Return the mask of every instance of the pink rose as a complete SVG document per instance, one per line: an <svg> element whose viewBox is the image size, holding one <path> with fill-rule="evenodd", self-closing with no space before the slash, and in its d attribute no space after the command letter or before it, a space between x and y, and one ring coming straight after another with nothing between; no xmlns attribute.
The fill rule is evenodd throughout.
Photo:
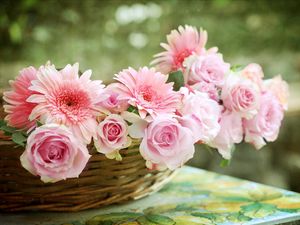
<svg viewBox="0 0 300 225"><path fill-rule="evenodd" d="M263 71L260 65L255 63L252 63L248 65L241 71L241 75L246 78L249 79L256 84L257 84L260 89L262 88L263 80L261 79L265 76L264 75Z"/></svg>
<svg viewBox="0 0 300 225"><path fill-rule="evenodd" d="M101 122L100 122L97 128L97 136L96 136L94 141L95 147L96 147L98 152L108 155L112 154L116 152L121 149L128 147L130 144L131 140L128 136L128 128L127 124L121 116L116 114L112 114L108 116Z"/></svg>
<svg viewBox="0 0 300 225"><path fill-rule="evenodd" d="M198 91L191 92L186 88L181 88L180 91L183 95L182 102L182 107L178 110L181 116L180 123L184 126L190 129L193 133L193 137L195 138L195 142L200 141L207 143L214 139L219 132L220 128L219 121L218 123L220 117L221 109L220 105L215 101L209 98L209 97L206 93L202 93Z"/></svg>
<svg viewBox="0 0 300 225"><path fill-rule="evenodd" d="M221 129L217 136L210 144L211 147L217 148L219 153L226 159L230 159L234 145L235 144L240 143L243 139L243 130L241 117L236 113L228 111L224 111L222 114L220 122Z"/></svg>
<svg viewBox="0 0 300 225"><path fill-rule="evenodd" d="M230 66L230 64L224 62L221 54L214 53L212 54L200 55L196 55L194 54L186 59L184 62L185 70L185 75L187 82L187 83L191 85L201 81L204 81L208 83L212 83L218 86L222 86L224 84L225 76L226 73L229 72Z"/></svg>
<svg viewBox="0 0 300 225"><path fill-rule="evenodd" d="M241 117L249 119L256 115L260 105L259 99L260 97L260 91L257 86L257 85L252 82L248 79L240 77L236 74L230 74L227 78L225 83L222 89L221 98L226 109L234 112L238 112L241 116Z"/></svg>
<svg viewBox="0 0 300 225"><path fill-rule="evenodd" d="M284 110L286 110L288 109L288 105L289 89L287 82L284 81L280 75L277 76L273 78L264 81L264 86L265 90L268 90L272 92L278 99L282 106L283 106Z"/></svg>
<svg viewBox="0 0 300 225"><path fill-rule="evenodd" d="M210 98L216 101L219 101L219 97L218 88L212 83L208 83L204 81L201 81L191 86L192 89L195 90L206 93L208 94Z"/></svg>
<svg viewBox="0 0 300 225"><path fill-rule="evenodd" d="M149 125L145 131L145 134L140 145L140 152L144 159L147 161L146 164L150 169L157 168L163 168L168 167L171 171L182 166L191 158L193 157L194 151L194 141L193 136L191 132L188 128L183 127L177 120L169 115L158 115Z"/></svg>
<svg viewBox="0 0 300 225"><path fill-rule="evenodd" d="M55 124L48 124L37 128L31 133L27 140L26 149L20 158L22 166L34 175L40 175L42 182L56 182L68 178L73 178L78 177L85 167L90 157L88 150L85 145L76 139L70 130L63 126Z"/></svg>
<svg viewBox="0 0 300 225"><path fill-rule="evenodd" d="M103 108L105 113L109 114L110 113L119 113L125 111L129 107L128 100L123 98L122 99L122 95L119 90L119 84L115 83L113 83L109 85L104 89L104 95L106 95L105 99L98 104L99 105Z"/></svg>
<svg viewBox="0 0 300 225"><path fill-rule="evenodd" d="M261 99L261 106L259 110L257 115L253 118L249 120L244 119L243 124L245 132L245 141L250 143L254 145L258 150L266 144L265 141L274 141L278 138L279 131L283 117L283 108L277 98L273 94L269 91L262 94Z"/></svg>

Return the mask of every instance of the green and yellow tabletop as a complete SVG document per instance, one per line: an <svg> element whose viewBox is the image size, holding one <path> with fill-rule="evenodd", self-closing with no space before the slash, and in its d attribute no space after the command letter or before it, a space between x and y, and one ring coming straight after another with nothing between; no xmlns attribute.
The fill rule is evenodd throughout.
<svg viewBox="0 0 300 225"><path fill-rule="evenodd" d="M154 225L158 224L165 225L194 225L198 224L205 225L258 224L300 224L300 194L260 184L189 167L182 167L178 172L172 181L157 193L143 199L131 202L124 205L113 206L105 208L74 213L40 213L34 212L30 213L0 214L0 225L6 225L80 225L137 225L141 224L150 225Z"/></svg>

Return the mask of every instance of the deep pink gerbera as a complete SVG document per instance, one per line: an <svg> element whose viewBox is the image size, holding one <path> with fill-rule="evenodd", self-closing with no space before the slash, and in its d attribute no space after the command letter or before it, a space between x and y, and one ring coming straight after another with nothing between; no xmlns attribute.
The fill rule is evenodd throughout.
<svg viewBox="0 0 300 225"><path fill-rule="evenodd" d="M96 134L97 123L95 118L97 113L96 104L102 100L102 94L104 86L101 81L90 81L91 70L85 71L79 78L78 70L79 64L77 63L72 66L68 64L62 71L57 71L54 65L47 65L40 68L37 74L37 80L31 83L33 84L29 89L39 93L33 95L27 99L27 101L38 104L33 110L30 116L31 121L38 118L44 123L56 123L65 125L71 129L76 136L86 143L90 142L92 136Z"/></svg>
<svg viewBox="0 0 300 225"><path fill-rule="evenodd" d="M121 83L119 87L125 99L127 99L129 104L138 108L140 116L143 118L145 118L148 112L153 118L159 114L163 114L174 113L179 102L179 96L177 92L173 91L173 83L166 83L168 78L166 75L157 72L153 69L148 69L147 67L143 67L137 71L131 68L126 69L117 74L115 78L117 80Z"/></svg>
<svg viewBox="0 0 300 225"><path fill-rule="evenodd" d="M181 68L182 68L182 64L185 59L193 53L200 54L204 49L205 45L207 41L207 32L201 29L199 33L195 27L185 25L185 27L179 26L178 30L172 30L170 34L167 37L167 43L161 43L161 47L167 50L153 56L156 58L150 63L153 65L157 65L158 70L163 73L166 74L172 71L176 71Z"/></svg>
<svg viewBox="0 0 300 225"><path fill-rule="evenodd" d="M25 129L27 130L35 127L35 121L30 121L29 116L36 105L35 103L31 103L26 101L28 97L35 93L34 91L28 89L31 85L31 81L38 79L36 75L37 71L34 67L27 67L20 71L19 75L15 81L10 81L10 83L12 90L4 93L3 99L8 103L3 106L5 111L8 115L5 118L9 126L21 129Z"/></svg>

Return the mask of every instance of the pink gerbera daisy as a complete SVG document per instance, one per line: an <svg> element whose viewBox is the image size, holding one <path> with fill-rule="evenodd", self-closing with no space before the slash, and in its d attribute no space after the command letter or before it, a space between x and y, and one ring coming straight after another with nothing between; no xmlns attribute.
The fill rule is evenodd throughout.
<svg viewBox="0 0 300 225"><path fill-rule="evenodd" d="M173 89L173 83L167 83L168 76L155 71L154 69L148 69L147 67L143 67L137 71L132 68L126 69L117 74L115 79L121 83L119 87L124 96L125 99L128 99L128 103L133 106L138 108L140 116L144 119L148 113L153 117L158 115L156 114L167 113L174 113L176 108L179 101L179 96Z"/></svg>
<svg viewBox="0 0 300 225"><path fill-rule="evenodd" d="M179 26L178 30L172 30L170 34L166 36L168 44L164 43L161 43L161 47L163 47L166 51L162 52L153 56L156 58L150 63L153 65L157 65L159 71L166 74L172 71L176 71L181 68L182 68L182 64L185 58L189 57L193 53L200 54L204 49L205 45L207 41L207 32L201 29L199 33L195 27L185 25L185 27Z"/></svg>
<svg viewBox="0 0 300 225"><path fill-rule="evenodd" d="M34 67L27 67L20 71L19 75L15 81L10 81L10 83L12 90L4 93L3 99L8 103L3 106L5 111L8 115L5 118L9 126L21 129L32 129L35 125L35 121L30 121L29 116L36 105L35 103L31 103L26 101L28 97L35 93L34 91L28 89L31 85L31 81L38 79L36 75L37 71Z"/></svg>
<svg viewBox="0 0 300 225"><path fill-rule="evenodd" d="M95 118L97 113L96 104L100 101L102 101L102 94L104 86L101 81L90 81L91 70L86 71L79 77L78 71L79 64L77 63L72 66L68 65L60 71L56 70L54 65L47 65L40 68L37 74L37 80L32 82L31 90L38 92L27 99L30 102L38 104L33 110L30 116L31 121L38 118L44 123L56 123L65 125L71 129L76 136L86 143L90 143L92 136L96 134L97 123Z"/></svg>

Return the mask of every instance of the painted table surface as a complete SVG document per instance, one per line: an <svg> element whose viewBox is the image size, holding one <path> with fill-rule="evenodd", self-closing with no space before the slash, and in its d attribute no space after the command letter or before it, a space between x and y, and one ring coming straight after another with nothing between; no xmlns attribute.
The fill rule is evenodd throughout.
<svg viewBox="0 0 300 225"><path fill-rule="evenodd" d="M157 224L168 225L174 224L179 225L194 225L198 224L209 225L216 224L220 225L239 224L249 225L252 224L300 224L300 194L260 184L189 167L182 167L178 172L172 181L157 193L145 198L125 204L105 208L74 213L40 213L36 212L28 213L0 214L0 224L3 225L59 225L111 225L116 224L121 225L136 225L140 224L153 225Z"/></svg>

